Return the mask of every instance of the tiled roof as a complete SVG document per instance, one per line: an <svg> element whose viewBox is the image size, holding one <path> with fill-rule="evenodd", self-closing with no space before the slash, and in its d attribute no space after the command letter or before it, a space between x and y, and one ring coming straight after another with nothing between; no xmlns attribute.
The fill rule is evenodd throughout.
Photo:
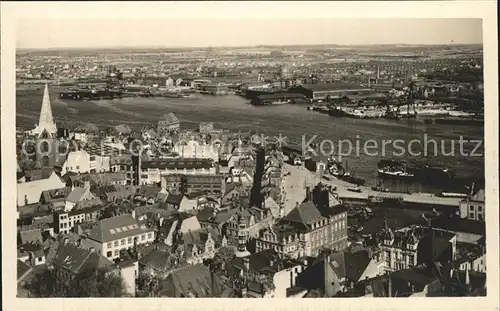
<svg viewBox="0 0 500 311"><path fill-rule="evenodd" d="M301 225L302 225L307 229L309 229L311 224L315 222L324 218L319 211L312 201L308 201L299 205L295 208L287 215L283 219L283 220Z"/></svg>
<svg viewBox="0 0 500 311"><path fill-rule="evenodd" d="M53 262L55 266L61 267L72 272L73 274L77 274L87 269L97 269L112 265L113 263L107 259L100 255L94 251L87 249L80 248L69 242L65 245L63 241L60 245L57 250L57 254Z"/></svg>
<svg viewBox="0 0 500 311"><path fill-rule="evenodd" d="M225 288L221 278L216 273L211 273L209 269L201 263L196 265L192 265L172 272L161 284L162 289L159 295L179 297L181 295L187 298L191 294L197 297L220 297Z"/></svg>
<svg viewBox="0 0 500 311"><path fill-rule="evenodd" d="M141 227L136 220L132 216L127 214L127 215L118 216L104 219L100 221L97 226L90 231L89 236L90 239L103 243L116 240L133 236L138 235L143 233L152 232L153 230L146 227Z"/></svg>
<svg viewBox="0 0 500 311"><path fill-rule="evenodd" d="M17 277L18 281L23 279L26 275L32 271L32 268L28 265L19 260L17 260Z"/></svg>
<svg viewBox="0 0 500 311"><path fill-rule="evenodd" d="M359 281L359 280L363 273L366 269L370 261L369 257L368 252L364 251L359 251L354 253L348 252L342 252L334 253L330 255L330 261L329 265L331 268L340 279L346 278L355 282Z"/></svg>
<svg viewBox="0 0 500 311"><path fill-rule="evenodd" d="M37 242L42 243L43 241L41 231L40 229L29 229L31 230L26 230L20 231L20 236L21 242L22 244L29 243L35 243Z"/></svg>
<svg viewBox="0 0 500 311"><path fill-rule="evenodd" d="M87 189L79 187L75 187L73 191L67 196L66 201L67 201L75 203L79 202L89 189Z"/></svg>
<svg viewBox="0 0 500 311"><path fill-rule="evenodd" d="M168 194L168 195L165 201L167 203L179 206L180 205L183 198L183 196L181 195L172 194Z"/></svg>

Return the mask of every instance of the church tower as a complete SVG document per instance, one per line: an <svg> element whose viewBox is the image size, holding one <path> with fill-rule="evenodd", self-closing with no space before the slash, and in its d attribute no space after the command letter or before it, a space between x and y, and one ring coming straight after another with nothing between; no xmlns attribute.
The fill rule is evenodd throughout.
<svg viewBox="0 0 500 311"><path fill-rule="evenodd" d="M36 137L36 162L38 167L43 168L52 168L56 163L58 161L59 149L57 145L57 129L56 124L53 119L51 105L47 83L46 82L43 96L39 121L34 133Z"/></svg>

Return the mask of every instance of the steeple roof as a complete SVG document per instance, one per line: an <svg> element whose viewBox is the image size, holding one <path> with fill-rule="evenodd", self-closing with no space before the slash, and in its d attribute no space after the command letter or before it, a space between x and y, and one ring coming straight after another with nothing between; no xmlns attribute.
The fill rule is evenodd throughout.
<svg viewBox="0 0 500 311"><path fill-rule="evenodd" d="M57 131L56 125L53 118L50 99L49 95L48 86L46 82L43 96L41 109L38 127L40 134L45 130L50 134L55 134Z"/></svg>

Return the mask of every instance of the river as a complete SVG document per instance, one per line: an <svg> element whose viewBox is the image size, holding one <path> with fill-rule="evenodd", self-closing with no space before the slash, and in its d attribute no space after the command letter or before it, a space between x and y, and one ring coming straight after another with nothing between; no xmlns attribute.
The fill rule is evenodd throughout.
<svg viewBox="0 0 500 311"><path fill-rule="evenodd" d="M456 170L458 176L484 176L484 156L477 156L485 151L483 143L474 154L470 154L478 143L470 142L464 144L462 156L459 151L458 140L483 140L485 127L452 126L448 125L426 124L421 120L394 120L378 119L364 120L345 118L337 118L309 111L302 105L252 106L247 100L237 96L209 96L197 95L198 99L146 98L131 98L85 102L68 100L59 100L57 96L58 88L51 88L52 109L56 122L79 123L91 122L101 127L126 123L130 126L137 129L146 124L155 124L163 114L172 112L180 119L182 128L195 128L200 121L213 122L215 127L237 131L256 131L271 136L282 135L290 140L301 142L304 136L306 142L317 134L315 142L324 146L328 153L332 142L336 151L340 140L349 140L354 147L359 142L359 152L354 151L342 159L356 175L365 178L368 185L376 185L376 167L379 160L384 157L392 157L394 151L399 152L390 141L401 140L400 144L407 145L413 140L421 141L412 144L412 153L424 152L424 138L427 134L427 141L436 140L438 157L434 152L433 143L429 141L427 160L432 163L445 165ZM17 126L29 128L37 122L42 100L43 87L18 90L16 108ZM407 191L435 191L437 189L415 184L387 183L383 185L392 190ZM408 148L402 158L422 158L422 155L409 155ZM449 153L455 144L455 156L442 156L443 152ZM364 152L363 144L378 145ZM348 150L345 142L343 152ZM383 141L389 142L382 148Z"/></svg>

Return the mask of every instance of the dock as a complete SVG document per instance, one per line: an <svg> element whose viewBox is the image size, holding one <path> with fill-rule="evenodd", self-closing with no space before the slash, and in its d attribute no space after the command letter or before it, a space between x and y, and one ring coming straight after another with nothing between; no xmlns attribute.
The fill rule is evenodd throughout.
<svg viewBox="0 0 500 311"><path fill-rule="evenodd" d="M349 202L368 203L372 197L383 199L392 199L400 202L402 207L406 207L410 206L416 208L441 207L445 209L458 209L460 204L461 198L449 197L442 197L429 193L404 193L376 191L366 186L359 186L360 192L355 192L350 190L354 185L331 176L328 181L315 173L308 170L303 167L296 167L285 163L285 171L291 174L285 178L283 185L285 193L290 196L288 209L293 208L295 204L305 198L305 191L304 187L313 187L319 182L336 188L335 192L342 201Z"/></svg>

